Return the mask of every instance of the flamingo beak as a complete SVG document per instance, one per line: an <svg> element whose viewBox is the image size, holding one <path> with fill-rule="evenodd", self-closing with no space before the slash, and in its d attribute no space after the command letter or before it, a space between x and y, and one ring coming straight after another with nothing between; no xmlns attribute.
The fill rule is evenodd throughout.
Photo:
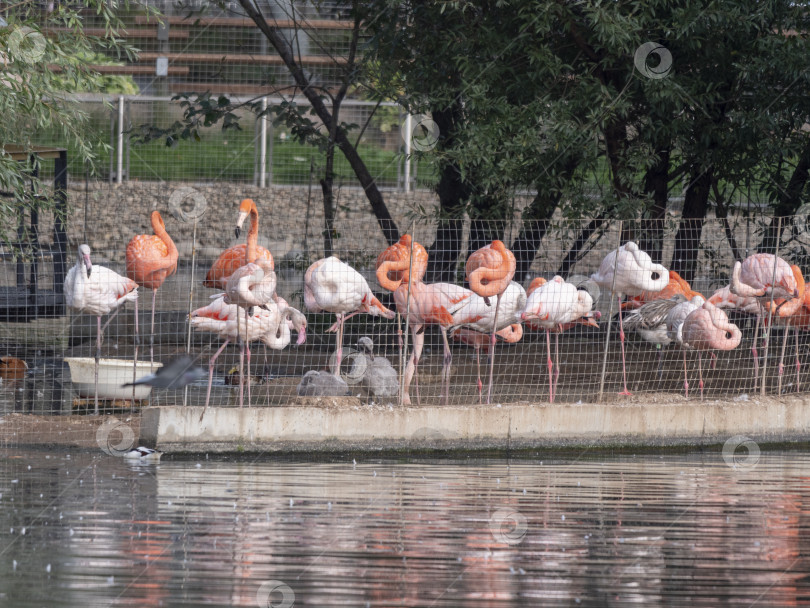
<svg viewBox="0 0 810 608"><path fill-rule="evenodd" d="M583 324L589 326L596 327L598 329L599 325L594 317L584 317L583 320Z"/></svg>
<svg viewBox="0 0 810 608"><path fill-rule="evenodd" d="M299 346L303 344L306 340L306 329L305 327L301 327L298 332L297 345Z"/></svg>
<svg viewBox="0 0 810 608"><path fill-rule="evenodd" d="M520 318L522 321L526 321L530 319L531 317L530 313L524 312L520 314Z"/></svg>
<svg viewBox="0 0 810 608"><path fill-rule="evenodd" d="M244 212L240 212L237 221L235 229L235 238L239 238L243 224L249 213Z"/></svg>
<svg viewBox="0 0 810 608"><path fill-rule="evenodd" d="M87 277L90 278L92 269L92 264L89 256L85 254L84 259L84 263L87 270Z"/></svg>

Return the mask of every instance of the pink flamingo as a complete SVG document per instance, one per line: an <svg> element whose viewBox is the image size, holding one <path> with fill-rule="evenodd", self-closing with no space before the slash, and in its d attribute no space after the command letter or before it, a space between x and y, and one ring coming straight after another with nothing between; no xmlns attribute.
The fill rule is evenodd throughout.
<svg viewBox="0 0 810 608"><path fill-rule="evenodd" d="M512 343L521 340L523 331L519 321L527 300L526 292L521 285L512 281L503 293L500 305L496 315L496 310L490 305L486 303L485 298L474 293L460 304L459 308L452 315L456 322L456 328L451 329L449 333L455 337L458 333L457 328L462 327L476 334L474 338L469 332L462 332L460 340L469 344L468 339L477 343L481 336L488 334L491 341L491 332L495 330L496 338L500 337L506 342ZM479 361L479 370L477 382L479 393L479 402L482 397L482 386ZM476 356L479 357L479 347L476 346ZM485 352L491 355L491 348L487 348ZM516 327L520 328L519 333Z"/></svg>
<svg viewBox="0 0 810 608"><path fill-rule="evenodd" d="M87 244L81 244L78 249L78 263L67 273L63 289L67 306L81 313L90 314L97 316L97 343L94 372L95 392L95 406L94 413L98 415L98 375L102 337L101 316L116 310L128 301L136 301L138 296L136 282L103 266L93 265L90 258L91 250Z"/></svg>
<svg viewBox="0 0 810 608"><path fill-rule="evenodd" d="M397 310L403 315L407 315L413 339L413 348L404 373L402 399L403 404L410 405L409 386L416 372L424 344L424 330L426 325L439 325L442 334L444 347L442 375L443 404L449 403L449 379L452 357L447 336L447 329L457 324L456 313L474 293L458 285L446 283L424 284L422 280L427 268L428 255L424 247L406 234L402 236L399 242L389 247L378 256L376 275L380 286L394 293ZM420 399L417 381L416 386L417 403Z"/></svg>
<svg viewBox="0 0 810 608"><path fill-rule="evenodd" d="M678 303L670 309L665 319L665 325L668 339L672 342L676 342L682 348L684 367L684 381L685 395L688 400L688 380L686 354L686 349L683 338L683 324L686 318L693 312L703 306L706 301L702 296L696 295L691 300Z"/></svg>
<svg viewBox="0 0 810 608"><path fill-rule="evenodd" d="M307 270L305 274L304 299L307 309L312 312L330 312L336 314L337 322L333 327L337 332L336 362L333 372L339 378L342 358L342 344L345 319L361 312L374 316L382 316L388 319L394 318L395 313L384 306L373 294L364 277L350 266L340 261L337 257L332 256L315 261Z"/></svg>
<svg viewBox="0 0 810 608"><path fill-rule="evenodd" d="M530 287L526 305L520 317L532 329L545 328L547 340L547 362L549 378L549 403L554 402L556 380L559 374L559 352L558 345L559 335L566 327L582 319L585 324L598 326L593 318L599 318L599 313L592 313L593 299L587 291L577 289L575 285L565 282L561 276L555 276L549 281L535 279ZM553 329L555 336L556 374L554 370L554 363L551 358L550 333Z"/></svg>
<svg viewBox="0 0 810 608"><path fill-rule="evenodd" d="M217 334L224 342L211 358L209 362L209 379L206 397L206 404L200 419L201 421L209 404L215 361L229 343L234 340L240 340L246 343L259 340L272 349L281 350L291 342L290 326L298 331L297 345L303 344L306 339L307 318L298 310L286 305L270 302L261 307L257 306L253 307L245 322L241 322L240 307L235 304L228 304L221 295L208 305L192 311L189 316L191 327L198 331L205 331ZM240 407L242 407L242 384L240 384ZM240 366L242 362L242 355L240 351Z"/></svg>
<svg viewBox="0 0 810 608"><path fill-rule="evenodd" d="M785 260L772 254L758 253L750 256L741 262L735 262L731 278L730 291L738 296L755 298L759 304L752 351L754 362L755 379L754 390L756 390L759 379L759 369L758 352L756 346L762 317L767 308L772 313L778 311L773 306L782 306L792 299L798 300L797 310L802 301L798 297L798 284L792 268ZM762 348L767 352L768 338L766 334ZM762 390L765 391L765 378L763 369ZM788 304L793 314L793 304Z"/></svg>
<svg viewBox="0 0 810 608"><path fill-rule="evenodd" d="M502 294L506 291L515 273L516 267L516 261L512 252L508 250L500 240L495 240L489 245L481 248L471 254L468 259L465 266L466 277L472 291L484 298L486 303L490 297L497 296L495 315L497 319ZM488 395L486 403L490 405L494 371L495 344L496 342L495 329L493 325L491 336L490 369L488 388Z"/></svg>
<svg viewBox="0 0 810 608"><path fill-rule="evenodd" d="M705 302L701 307L693 311L685 319L681 328L683 344L686 348L698 350L699 370L699 386L702 400L703 398L703 387L701 350L732 350L738 346L741 340L741 332L737 326L729 321L724 311L713 305L709 302Z"/></svg>
<svg viewBox="0 0 810 608"><path fill-rule="evenodd" d="M480 351L483 349L485 353L489 353L491 340L489 332L483 333L474 329L471 329L466 326L459 326L452 330L451 336L469 346L474 347L477 366L477 385L479 397L479 404L483 403L482 390L483 386L481 381L480 360ZM514 323L496 332L496 337L500 338L507 343L515 343L521 340L523 335L523 326L519 323Z"/></svg>
<svg viewBox="0 0 810 608"><path fill-rule="evenodd" d="M610 291L617 296L619 303L620 339L622 356L624 389L619 395L631 395L627 387L625 350L624 346L625 336L623 326L621 303L623 295L638 296L645 292L655 293L664 289L669 283L669 274L666 268L659 264L654 264L648 254L640 249L636 243L631 241L606 255L601 264L598 272L590 276L599 287Z"/></svg>
<svg viewBox="0 0 810 608"><path fill-rule="evenodd" d="M260 259L265 259L273 270L273 257L268 250L258 245L259 219L257 207L252 199L244 199L240 205L235 231L235 237L239 238L244 221L249 215L251 219L251 225L247 234L246 243L233 246L225 250L215 262L207 274L203 283L205 287L224 289L228 278L240 267L247 263L253 263Z"/></svg>
<svg viewBox="0 0 810 608"><path fill-rule="evenodd" d="M137 235L130 240L126 249L126 270L127 276L141 286L152 290L151 328L150 335L150 364L154 364L154 330L155 308L157 290L161 287L166 278L176 272L179 254L177 248L165 229L165 225L159 212L155 210L151 215L150 219L154 235ZM133 383L135 379L135 371L137 363L139 343L138 324L138 302L135 298L135 364L133 368Z"/></svg>

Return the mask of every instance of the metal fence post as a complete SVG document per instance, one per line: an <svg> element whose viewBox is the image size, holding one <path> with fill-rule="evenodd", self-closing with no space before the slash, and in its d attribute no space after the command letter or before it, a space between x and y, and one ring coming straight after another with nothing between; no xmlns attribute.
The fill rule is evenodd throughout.
<svg viewBox="0 0 810 608"><path fill-rule="evenodd" d="M125 100L123 95L119 96L118 113L117 146L117 165L116 182L120 185L123 181L123 160L124 152L123 148L124 136L124 120Z"/></svg>
<svg viewBox="0 0 810 608"><path fill-rule="evenodd" d="M411 179L411 135L413 126L412 121L412 117L410 113L407 113L405 120L405 131L406 135L404 138L405 150L404 185L403 191L409 194L411 187L410 183Z"/></svg>
<svg viewBox="0 0 810 608"><path fill-rule="evenodd" d="M614 271L609 300L608 320L602 366L597 402L601 402L603 398L604 386L606 374L606 369L608 354L612 321L612 315L613 305L616 274L618 259L618 250L621 246L621 241L623 225L623 221L620 220L619 223L617 248L614 263ZM621 308L618 313L621 314Z"/></svg>
<svg viewBox="0 0 810 608"><path fill-rule="evenodd" d="M267 173L266 169L267 159L267 122L266 113L268 105L268 98L263 96L261 106L262 110L262 114L260 118L260 148L259 171L259 188L266 188L266 179Z"/></svg>

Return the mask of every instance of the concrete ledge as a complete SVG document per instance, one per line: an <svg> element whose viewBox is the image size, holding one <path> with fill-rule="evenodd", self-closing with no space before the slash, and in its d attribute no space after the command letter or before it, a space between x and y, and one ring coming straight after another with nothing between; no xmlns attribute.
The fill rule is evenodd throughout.
<svg viewBox="0 0 810 608"><path fill-rule="evenodd" d="M276 408L209 408L201 422L202 407L154 407L143 410L140 429L142 444L171 453L219 452L384 451L436 449L443 450L503 450L546 447L624 447L693 446L721 444L734 435L744 435L762 444L809 441L810 437L810 398L800 396L778 399L764 398L741 402L724 401L638 402L623 404L517 404L482 406L429 406L396 408L362 405L355 399L311 399L312 403Z"/></svg>

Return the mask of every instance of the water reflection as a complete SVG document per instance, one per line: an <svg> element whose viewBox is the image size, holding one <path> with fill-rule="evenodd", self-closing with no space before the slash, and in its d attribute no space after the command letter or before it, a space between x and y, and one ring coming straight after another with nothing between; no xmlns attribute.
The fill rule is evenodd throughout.
<svg viewBox="0 0 810 608"><path fill-rule="evenodd" d="M764 452L755 467L739 472L728 467L720 454L556 460L370 461L311 462L261 461L168 461L156 466L131 465L100 453L54 453L0 450L0 606L257 606L257 593L268 580L287 586L297 606L620 606L632 604L751 605L797 605L808 600L808 564L801 545L808 527L806 501L809 458L800 453ZM290 598L280 587L263 597L277 607Z"/></svg>

